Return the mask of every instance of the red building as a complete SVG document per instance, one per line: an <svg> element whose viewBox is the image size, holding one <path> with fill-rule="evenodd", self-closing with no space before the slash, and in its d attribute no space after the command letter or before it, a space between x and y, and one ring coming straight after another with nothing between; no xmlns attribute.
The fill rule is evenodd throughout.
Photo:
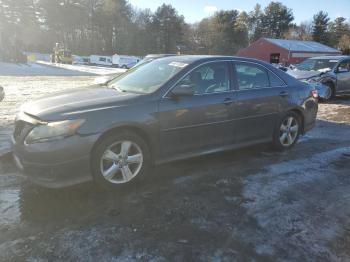
<svg viewBox="0 0 350 262"><path fill-rule="evenodd" d="M259 59L270 63L283 64L283 65L296 64L301 62L307 58L319 56L334 55L341 55L341 52L336 49L330 47L317 42L311 41L287 40L283 39L261 38L250 45L246 48L240 50L237 54L239 56Z"/></svg>

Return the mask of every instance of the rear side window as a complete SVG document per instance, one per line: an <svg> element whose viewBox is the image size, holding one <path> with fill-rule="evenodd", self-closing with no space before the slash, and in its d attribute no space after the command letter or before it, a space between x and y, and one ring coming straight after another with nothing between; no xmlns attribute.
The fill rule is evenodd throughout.
<svg viewBox="0 0 350 262"><path fill-rule="evenodd" d="M338 65L338 70L341 69L349 72L350 70L350 61L346 60L346 61L341 62L339 66Z"/></svg>
<svg viewBox="0 0 350 262"><path fill-rule="evenodd" d="M268 74L266 70L262 67L258 65L247 63L235 63L236 77L238 84L239 90L246 90L258 88L263 88L268 87L270 86Z"/></svg>
<svg viewBox="0 0 350 262"><path fill-rule="evenodd" d="M285 86L286 84L279 78L273 73L269 71L268 74L269 74L270 86L272 87L276 87Z"/></svg>

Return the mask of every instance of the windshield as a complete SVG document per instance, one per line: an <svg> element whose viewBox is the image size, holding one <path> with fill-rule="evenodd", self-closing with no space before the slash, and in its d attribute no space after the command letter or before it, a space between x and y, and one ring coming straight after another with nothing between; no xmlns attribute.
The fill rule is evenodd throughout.
<svg viewBox="0 0 350 262"><path fill-rule="evenodd" d="M134 67L136 67L144 64L153 60L154 59L150 59L146 57L145 58L139 61Z"/></svg>
<svg viewBox="0 0 350 262"><path fill-rule="evenodd" d="M138 66L128 71L124 74L114 79L108 83L108 87L114 88L121 91L125 92L144 93L151 93L155 91L171 78L189 64L181 62L176 62L172 60L166 59L158 59L148 63Z"/></svg>
<svg viewBox="0 0 350 262"><path fill-rule="evenodd" d="M317 71L330 70L337 64L338 60L332 59L308 59L297 65L296 66L297 69L307 71Z"/></svg>

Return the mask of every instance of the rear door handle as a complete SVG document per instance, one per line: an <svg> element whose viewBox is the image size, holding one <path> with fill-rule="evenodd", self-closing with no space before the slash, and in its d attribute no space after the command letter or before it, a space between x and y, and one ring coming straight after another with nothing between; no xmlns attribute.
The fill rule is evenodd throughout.
<svg viewBox="0 0 350 262"><path fill-rule="evenodd" d="M223 103L226 105L229 105L233 103L233 100L230 98L225 98Z"/></svg>
<svg viewBox="0 0 350 262"><path fill-rule="evenodd" d="M280 92L279 96L284 97L288 96L289 95L287 91L283 91L281 92Z"/></svg>

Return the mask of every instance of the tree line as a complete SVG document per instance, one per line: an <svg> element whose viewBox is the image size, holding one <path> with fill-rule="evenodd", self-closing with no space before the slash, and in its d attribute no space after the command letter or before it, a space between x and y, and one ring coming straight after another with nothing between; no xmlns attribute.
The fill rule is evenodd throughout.
<svg viewBox="0 0 350 262"><path fill-rule="evenodd" d="M314 40L336 48L348 54L350 50L350 24L344 17L338 17L332 21L326 12L321 11L314 15L312 21L298 24L294 23L294 15L291 9L279 2L272 2L263 9L258 3L252 11L225 10L219 11L197 23L191 24L185 22L185 18L171 5L163 4L154 12L148 9L142 10L135 8L126 0L0 0L0 52L3 58L10 57L21 50L47 53L51 52L55 43L62 43L76 54L82 55L99 54L129 54L142 56L151 53L171 53L232 55L252 42L262 37L308 40Z"/></svg>

